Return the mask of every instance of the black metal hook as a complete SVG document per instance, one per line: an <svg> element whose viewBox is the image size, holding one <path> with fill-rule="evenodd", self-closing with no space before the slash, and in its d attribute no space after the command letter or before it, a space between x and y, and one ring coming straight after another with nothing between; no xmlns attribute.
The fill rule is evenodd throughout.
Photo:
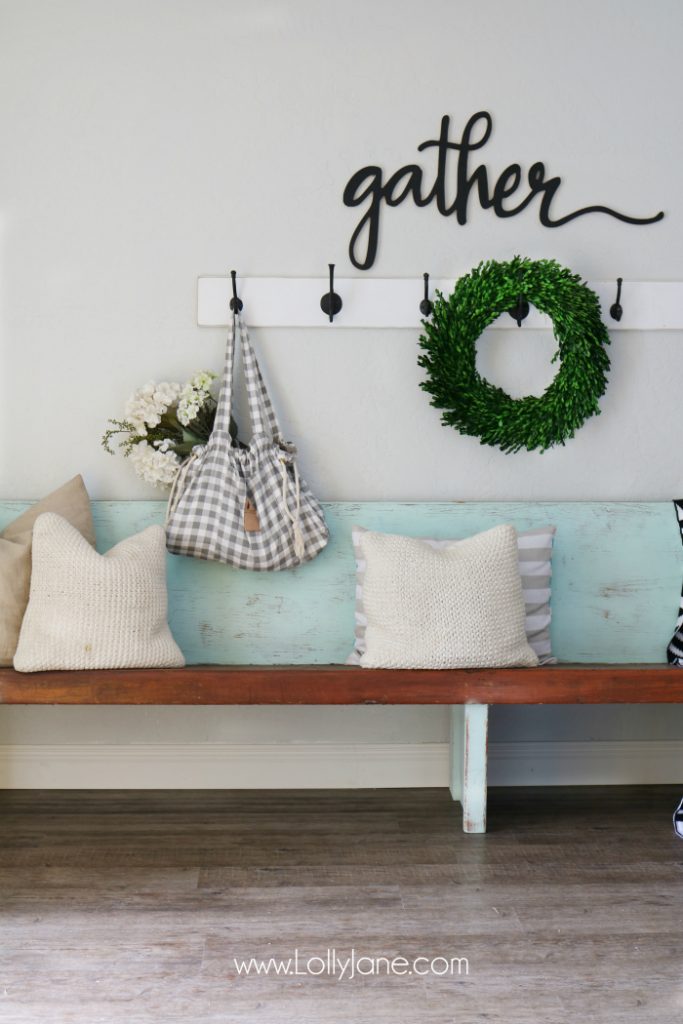
<svg viewBox="0 0 683 1024"><path fill-rule="evenodd" d="M323 312L328 316L331 324L335 316L341 311L343 303L341 297L334 292L334 269L335 265L331 263L329 266L329 291L323 295L320 301L320 306Z"/></svg>
<svg viewBox="0 0 683 1024"><path fill-rule="evenodd" d="M231 274L233 296L229 303L229 308L233 313L237 313L241 312L243 308L243 304L242 300L238 298L237 294L236 279L236 271L232 269Z"/></svg>
<svg viewBox="0 0 683 1024"><path fill-rule="evenodd" d="M620 303L621 293L623 280L620 276L617 280L617 293L616 300L610 308L610 314L613 319L617 321L621 320L623 313L623 309Z"/></svg>
<svg viewBox="0 0 683 1024"><path fill-rule="evenodd" d="M528 316L530 308L528 301L525 298L522 291L522 270L520 266L518 270L518 285L520 290L518 296L516 305L508 310L509 315L516 321L518 328L520 328L524 319Z"/></svg>
<svg viewBox="0 0 683 1024"><path fill-rule="evenodd" d="M433 305L429 298L429 273L423 273L424 285L424 297L420 304L419 309L423 316L427 317L433 312Z"/></svg>
<svg viewBox="0 0 683 1024"><path fill-rule="evenodd" d="M516 321L518 327L521 327L523 320L528 316L530 309L529 303L520 292L516 305L508 311L510 316Z"/></svg>

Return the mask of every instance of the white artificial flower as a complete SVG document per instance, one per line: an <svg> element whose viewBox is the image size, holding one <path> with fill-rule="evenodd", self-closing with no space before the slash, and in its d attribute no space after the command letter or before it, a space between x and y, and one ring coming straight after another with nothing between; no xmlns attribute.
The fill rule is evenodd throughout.
<svg viewBox="0 0 683 1024"><path fill-rule="evenodd" d="M194 375L185 385L180 392L177 412L178 420L182 425L187 426L197 417L200 411L210 397L210 387L216 375L206 371L201 371Z"/></svg>
<svg viewBox="0 0 683 1024"><path fill-rule="evenodd" d="M147 427L155 427L159 424L161 417L177 400L181 391L181 386L176 383L163 382L158 384L150 382L136 390L126 404L124 413L125 417L132 425L136 433L144 435Z"/></svg>
<svg viewBox="0 0 683 1024"><path fill-rule="evenodd" d="M126 403L124 410L124 418L131 423L135 432L141 434L146 433L146 421L148 416L152 417L156 415L155 411L151 403L151 399L153 395L153 386L147 385L136 390Z"/></svg>
<svg viewBox="0 0 683 1024"><path fill-rule="evenodd" d="M191 380L188 386L198 391L204 391L208 392L214 379L216 378L216 374L206 371L199 371Z"/></svg>
<svg viewBox="0 0 683 1024"><path fill-rule="evenodd" d="M157 450L146 442L142 441L133 446L130 457L136 472L142 479L156 487L167 487L171 485L174 479L181 460L174 452Z"/></svg>
<svg viewBox="0 0 683 1024"><path fill-rule="evenodd" d="M163 382L157 385L154 396L154 400L158 408L163 412L177 401L181 391L181 385L174 382ZM162 405L165 408L161 409Z"/></svg>
<svg viewBox="0 0 683 1024"><path fill-rule="evenodd" d="M187 426L195 419L199 412L200 408L200 404L195 396L190 398L181 398L179 402L177 414L179 422L185 426Z"/></svg>

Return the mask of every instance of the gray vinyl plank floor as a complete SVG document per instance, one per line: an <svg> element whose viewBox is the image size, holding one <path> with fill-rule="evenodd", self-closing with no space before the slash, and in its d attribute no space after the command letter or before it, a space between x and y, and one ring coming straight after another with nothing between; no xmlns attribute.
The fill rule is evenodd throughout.
<svg viewBox="0 0 683 1024"><path fill-rule="evenodd" d="M490 832L484 836L464 836L457 809L443 790L212 792L7 791L0 794L0 1023L5 1024L295 1024L414 1024L580 1024L683 1023L683 843L672 838L670 818L679 794L672 786L671 787L499 789L490 793ZM351 955L407 959L409 973L387 974L384 960L372 966L376 973L340 978L338 973L306 974L307 962L334 949L340 961ZM300 974L240 974L235 961L292 958L298 949ZM449 974L409 972L416 957L424 971L432 958L467 958Z"/></svg>

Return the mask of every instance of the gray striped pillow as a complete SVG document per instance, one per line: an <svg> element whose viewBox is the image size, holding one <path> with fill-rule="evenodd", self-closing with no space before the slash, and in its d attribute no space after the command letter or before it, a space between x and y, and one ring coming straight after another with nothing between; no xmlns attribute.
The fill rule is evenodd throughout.
<svg viewBox="0 0 683 1024"><path fill-rule="evenodd" d="M556 529L553 525L517 532L519 566L526 611L525 629L528 642L538 657L541 665L555 664L557 659L552 656L550 634L551 610L551 561L553 542ZM365 635L367 619L363 603L363 585L365 564L359 539L361 534L368 531L363 526L353 526L352 537L356 562L355 643L354 649L347 659L347 664L360 665L360 659L366 648ZM425 539L428 544L437 549L441 548L460 538L441 539Z"/></svg>

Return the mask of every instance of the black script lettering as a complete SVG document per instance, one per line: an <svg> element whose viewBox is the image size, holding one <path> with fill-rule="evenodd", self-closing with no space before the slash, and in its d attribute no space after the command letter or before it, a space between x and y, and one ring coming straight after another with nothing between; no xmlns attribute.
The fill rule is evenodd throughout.
<svg viewBox="0 0 683 1024"><path fill-rule="evenodd" d="M642 225L654 223L663 219L664 215L663 211L658 212L657 214L647 218L637 218L626 215L602 205L593 205L580 209L553 221L549 213L550 197L546 196L542 202L539 217L542 224L547 227L559 227L585 214L600 213L605 214L625 223L637 225ZM562 179L557 178L558 185Z"/></svg>
<svg viewBox="0 0 683 1024"><path fill-rule="evenodd" d="M484 165L480 165L468 176L468 159L470 151L483 147L490 137L492 130L492 116L486 112L479 112L471 117L464 130L460 144L455 144L459 151L457 170L457 195L454 203L457 220L459 224L464 225L467 221L467 209L470 192L476 181L480 205L485 209L492 205L488 190L488 175ZM486 128L483 137L476 143L471 141L471 135L478 121L483 118L486 122Z"/></svg>
<svg viewBox="0 0 683 1024"><path fill-rule="evenodd" d="M422 170L419 166L413 164L405 166L391 176L383 187L382 193L387 206L392 207L398 206L411 192L416 206L425 205L421 196ZM394 195L397 187L404 178L407 179L402 191Z"/></svg>
<svg viewBox="0 0 683 1024"><path fill-rule="evenodd" d="M344 191L343 200L345 205L351 207L361 205L366 199L370 198L369 206L352 234L349 249L351 261L360 270L369 269L375 261L379 235L380 206L383 194L382 189L382 172L379 166L368 166L357 171L349 180ZM365 259L361 260L355 256L356 245L365 230L367 235L365 246ZM361 188L367 180L368 184L365 188Z"/></svg>
<svg viewBox="0 0 683 1024"><path fill-rule="evenodd" d="M555 219L551 215L551 206L562 181L559 175L545 179L545 165L541 161L533 163L527 174L529 192L517 205L506 207L503 202L518 190L522 180L522 169L518 163L512 163L501 172L491 194L487 169L482 163L470 171L469 164L470 154L487 143L492 133L492 117L486 110L470 116L459 141L450 140L450 117L444 114L438 139L427 140L417 147L420 152L435 147L437 151L437 167L433 185L426 195L422 194L424 170L416 164L409 164L396 171L383 183L383 171L377 164L364 167L351 176L344 190L343 199L345 206L354 207L368 201L368 206L351 236L349 254L352 264L360 270L369 269L375 262L378 246L382 203L394 208L410 196L417 207L427 206L435 201L439 213L444 216L455 214L459 225L467 224L469 196L475 190L482 209L492 208L499 218L520 214L538 194L542 196L539 209L539 221L545 227L558 227L586 214L603 213L629 224L652 224L664 218L664 212L645 218L632 217L601 205L589 206ZM457 165L454 178L455 193L450 200L448 193L450 151L457 152Z"/></svg>
<svg viewBox="0 0 683 1024"><path fill-rule="evenodd" d="M439 140L428 140L418 145L418 152L433 147L438 147L437 171L435 184L422 205L426 205L436 197L438 210L443 216L448 216L455 212L459 223L464 225L467 220L467 208L470 191L476 182L481 206L486 209L491 206L486 168L482 166L478 167L468 176L468 160L470 151L483 147L490 137L492 129L492 118L488 112L478 112L471 117L466 125L460 142L453 142L449 140L450 117L446 115L442 118ZM453 202L449 205L446 194L447 170L447 159L449 150L459 151L456 178L456 194ZM477 123L483 119L485 123L484 133L478 141L473 141L471 137Z"/></svg>
<svg viewBox="0 0 683 1024"><path fill-rule="evenodd" d="M531 199L530 195L521 205L507 210L503 204L504 199L513 194L517 189L521 181L521 166L515 163L510 165L501 173L494 188L492 200L492 205L497 216L503 218L513 216Z"/></svg>

